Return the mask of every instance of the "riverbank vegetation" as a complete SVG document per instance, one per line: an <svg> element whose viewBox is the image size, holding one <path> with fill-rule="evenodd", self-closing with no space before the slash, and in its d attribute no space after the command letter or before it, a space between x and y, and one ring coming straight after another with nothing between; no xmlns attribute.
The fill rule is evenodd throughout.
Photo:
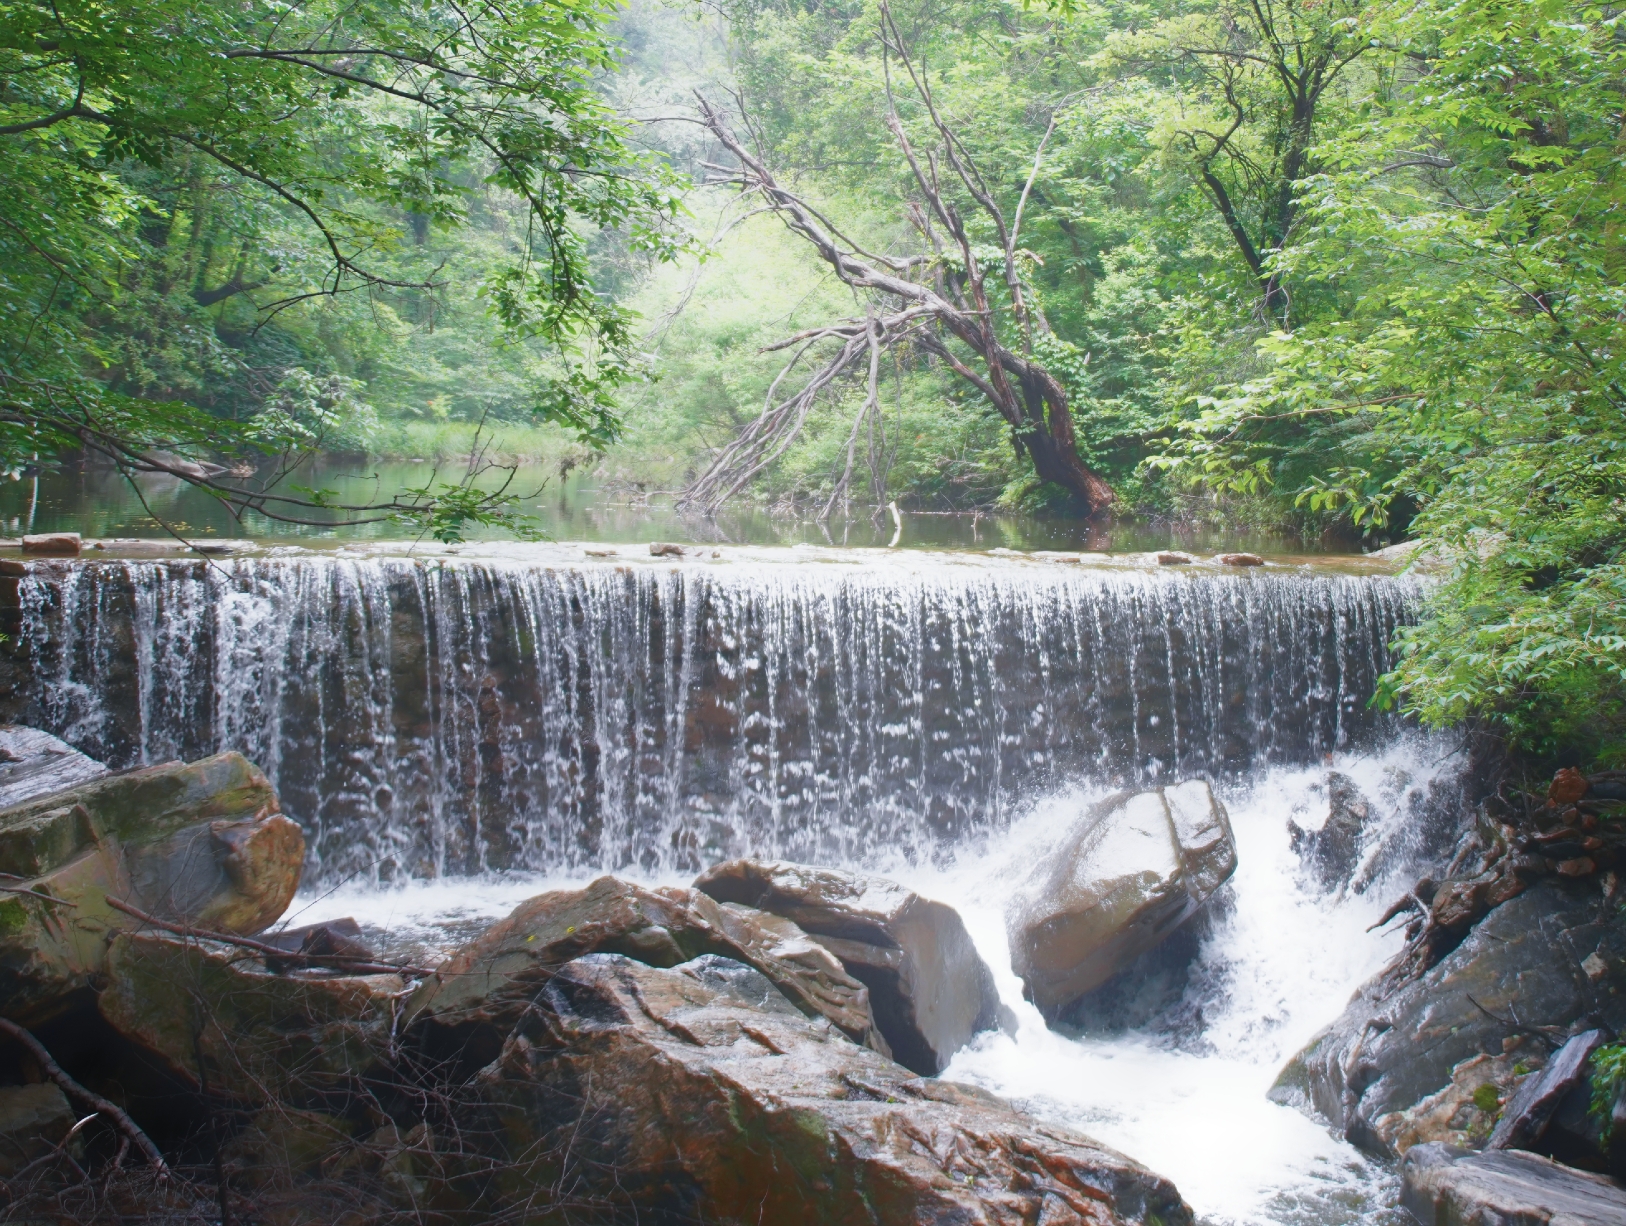
<svg viewBox="0 0 1626 1226"><path fill-rule="evenodd" d="M911 0L808 6L781 0L730 0L719 9L564 0L472 10L400 5L41 5L0 1L0 369L4 462L14 470L86 446L130 470L192 459L283 470L303 448L537 460L710 507L733 497L816 515L885 504L1266 521L1384 541L1416 536L1448 573L1380 696L1438 724L1483 719L1527 749L1618 762L1626 753L1626 586L1621 355L1623 91L1618 9L1548 0L1154 0L1154 4ZM452 537L462 522L509 512L455 483L349 513L401 516ZM323 495L278 492L207 470L220 498L295 515Z"/></svg>

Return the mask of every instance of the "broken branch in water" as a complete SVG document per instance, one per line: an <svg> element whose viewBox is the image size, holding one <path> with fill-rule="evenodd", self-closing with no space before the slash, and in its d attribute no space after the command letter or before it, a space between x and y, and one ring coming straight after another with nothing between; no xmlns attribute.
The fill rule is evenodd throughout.
<svg viewBox="0 0 1626 1226"><path fill-rule="evenodd" d="M0 884L0 891L30 897L39 901L72 908L79 905L71 900L57 898L40 892L25 886L17 886ZM10 876L7 874L0 874L0 876Z"/></svg>
<svg viewBox="0 0 1626 1226"><path fill-rule="evenodd" d="M87 1089L70 1076L58 1065L44 1046L25 1028L5 1018L0 1018L0 1031L11 1036L26 1047L44 1072L64 1093L110 1119L125 1137L139 1148L158 1172L167 1172L168 1167L160 1151L147 1135L123 1109Z"/></svg>
<svg viewBox="0 0 1626 1226"><path fill-rule="evenodd" d="M431 974L430 970L409 965L374 962L342 954L332 955L312 954L289 950L255 940L164 920L149 914L124 901L107 896L108 904L140 921L176 935L226 944L250 950L280 961L301 962L314 967L322 967L362 974L380 974L395 973L421 976Z"/></svg>

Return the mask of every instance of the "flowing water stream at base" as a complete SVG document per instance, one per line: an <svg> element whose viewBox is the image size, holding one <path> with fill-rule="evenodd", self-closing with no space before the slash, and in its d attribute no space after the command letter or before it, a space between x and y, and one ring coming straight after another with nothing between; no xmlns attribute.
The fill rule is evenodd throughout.
<svg viewBox="0 0 1626 1226"><path fill-rule="evenodd" d="M1406 734L1373 753L1332 755L1316 767L1271 767L1242 784L1222 787L1238 848L1238 868L1196 953L1178 1001L1145 1029L1112 1033L1061 1034L1046 1027L1010 969L1002 912L1026 874L1105 788L1069 787L1034 804L1005 831L968 840L940 863L922 866L873 856L854 866L884 873L958 908L1019 1022L1016 1034L986 1033L958 1055L942 1076L980 1085L1049 1120L1071 1126L1125 1152L1174 1180L1205 1226L1400 1226L1410 1220L1395 1206L1396 1175L1299 1112L1270 1102L1266 1093L1284 1063L1341 1010L1353 991L1399 951L1398 932L1367 932L1417 862L1430 792L1449 787L1461 766L1449 743ZM396 945L441 947L467 936L539 891L584 885L593 874L506 873L415 882L395 889L343 886L302 896L289 922L307 923L349 915ZM1312 828L1327 815L1327 775L1333 769L1350 776L1373 805L1362 868L1366 889L1325 892L1304 874L1289 841L1288 819ZM687 885L687 874L644 876L648 884Z"/></svg>
<svg viewBox="0 0 1626 1226"><path fill-rule="evenodd" d="M459 552L395 546L329 552L274 548L220 560L116 559L37 567L19 584L22 703L11 718L48 728L116 767L239 749L264 767L309 838L308 890L287 919L294 925L351 914L396 949L458 944L529 896L608 872L655 884L686 884L701 866L737 855L773 856L878 871L959 909L1020 1023L1014 1035L983 1035L946 1070L1115 1146L1170 1177L1210 1225L1393 1226L1394 1174L1265 1094L1280 1068L1398 948L1399 935L1366 930L1438 846L1427 845L1462 767L1447 746L1366 707L1396 628L1416 615L1420 584L1315 559L1279 559L1241 573L1215 562L1160 568L1148 558L728 548L672 560L593 546L482 546ZM1231 812L1239 861L1164 1001L1127 1029L1047 1030L1010 971L1002 913L1026 875L1101 793L1187 778L1210 778ZM1313 829L1328 815L1330 770L1348 775L1373 807L1358 885L1328 894L1304 875L1289 840L1288 819Z"/></svg>

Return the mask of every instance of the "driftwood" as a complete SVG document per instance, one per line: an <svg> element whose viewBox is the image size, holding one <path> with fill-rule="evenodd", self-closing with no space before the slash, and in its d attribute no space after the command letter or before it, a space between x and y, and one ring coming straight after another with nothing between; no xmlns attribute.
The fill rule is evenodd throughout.
<svg viewBox="0 0 1626 1226"><path fill-rule="evenodd" d="M919 191L907 214L925 250L901 257L866 251L803 197L785 187L715 106L699 97L700 119L737 162L732 166L707 164L746 194L756 194L791 230L810 243L839 279L872 303L867 315L798 333L766 350L795 350L768 390L762 413L717 454L709 468L685 489L678 506L712 512L782 454L799 434L818 398L868 358L867 396L853 423L845 448L845 466L823 511L827 517L848 495L858 434L880 418L877 390L879 352L908 343L940 360L989 399L1011 428L1014 445L1031 459L1037 476L1063 486L1091 512L1106 508L1115 498L1109 486L1079 458L1067 389L1034 355L1034 335L1049 331L1042 311L1030 301L1020 273L1019 224L1051 131L1042 143L1013 218L1008 219L965 144L939 110L924 67L913 62L885 3L881 4L881 36L888 59L888 124ZM929 120L933 146L918 152L896 111L889 70L893 58L902 66ZM949 188L954 183L993 230L1002 253L994 268L983 263ZM787 398L777 401L780 385L820 342L839 342L839 347Z"/></svg>
<svg viewBox="0 0 1626 1226"><path fill-rule="evenodd" d="M325 955L288 950L264 942L169 921L153 916L124 901L108 896L106 900L110 906L144 923L175 935L225 944L246 949L278 962L302 963L313 968L341 970L356 974L397 974L423 976L431 974L430 970L409 965L369 961L342 954Z"/></svg>

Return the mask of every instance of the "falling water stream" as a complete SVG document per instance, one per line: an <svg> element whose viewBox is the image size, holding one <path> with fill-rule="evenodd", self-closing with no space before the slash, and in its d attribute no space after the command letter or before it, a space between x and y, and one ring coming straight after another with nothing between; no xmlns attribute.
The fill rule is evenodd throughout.
<svg viewBox="0 0 1626 1226"><path fill-rule="evenodd" d="M203 562L122 560L67 566L23 581L23 645L36 675L31 708L17 714L120 766L238 748L263 765L311 836L312 862L295 923L349 914L395 941L446 945L545 887L582 883L603 870L670 885L731 854L769 855L880 870L959 908L1020 1022L1017 1033L983 1035L947 1070L1114 1145L1173 1178L1206 1223L1391 1223L1392 1174L1265 1094L1278 1069L1394 951L1394 937L1366 931L1421 853L1418 816L1459 768L1448 747L1366 708L1394 629L1415 614L1414 581L1296 564L1254 570L853 551L730 548L679 561L587 556L580 547L480 547L459 553L275 551ZM1094 797L1113 787L1209 777L1231 810L1240 868L1218 902L1176 1000L1138 1028L1078 1035L1048 1031L1009 971L1002 908L1029 870ZM1328 895L1303 875L1288 842L1287 819L1312 828L1326 817L1328 770L1349 774L1374 807L1359 888Z"/></svg>

